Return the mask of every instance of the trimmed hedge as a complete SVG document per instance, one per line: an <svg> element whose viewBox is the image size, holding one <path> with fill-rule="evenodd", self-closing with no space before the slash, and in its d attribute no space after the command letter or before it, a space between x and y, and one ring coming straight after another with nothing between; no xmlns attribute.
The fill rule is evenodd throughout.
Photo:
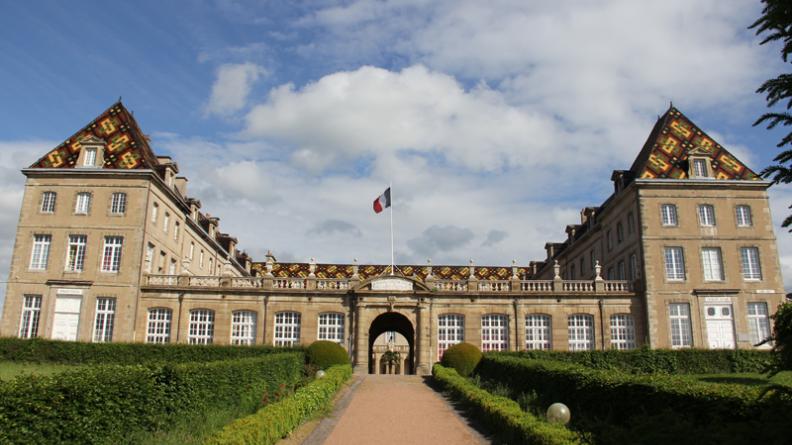
<svg viewBox="0 0 792 445"><path fill-rule="evenodd" d="M135 365L145 363L167 363L200 362L255 357L267 354L294 350L303 351L299 348L278 348L271 346L243 346L166 344L122 343L88 343L35 339L0 338L0 360L42 363Z"/></svg>
<svg viewBox="0 0 792 445"><path fill-rule="evenodd" d="M789 393L778 391L762 395L762 387L739 384L718 384L701 382L687 376L651 375L633 375L615 371L591 369L576 364L544 360L536 360L500 355L488 355L480 362L477 372L482 379L507 386L513 394L536 394L539 402L544 405L561 401L570 407L575 425L592 431L604 443L614 443L614 437L634 443L662 443L667 440L690 440L693 444L698 438L708 443L747 443L761 439L773 444L778 439L792 437L792 425L787 418L792 409L792 398ZM677 431L685 437L668 436L669 421L685 424ZM659 437L656 442L646 440L636 442L638 433L642 435ZM627 428L618 432L618 427Z"/></svg>
<svg viewBox="0 0 792 445"><path fill-rule="evenodd" d="M772 355L769 351L747 350L711 350L689 349L672 350L652 349L638 349L626 351L611 350L601 351L578 351L574 352L558 351L531 351L490 353L496 355L569 362L579 364L593 369L618 370L635 374L653 374L657 373L674 374L710 374L756 372L765 372L772 362Z"/></svg>
<svg viewBox="0 0 792 445"><path fill-rule="evenodd" d="M453 345L446 350L445 349L441 362L444 367L449 367L455 369L460 376L467 377L472 374L482 357L481 351L475 345L465 342Z"/></svg>
<svg viewBox="0 0 792 445"><path fill-rule="evenodd" d="M87 367L50 376L23 376L8 382L0 382L0 444L33 443L113 444L128 441L130 433L168 429L179 416L242 404L253 406L266 394L293 388L302 378L304 359L302 352L267 354L263 357L199 363L168 364L160 366L103 366Z"/></svg>
<svg viewBox="0 0 792 445"><path fill-rule="evenodd" d="M561 425L548 423L544 420L522 410L517 402L508 398L491 394L460 375L453 369L444 367L436 363L433 368L433 379L439 383L444 390L450 392L452 398L463 403L466 408L476 419L481 421L489 430L505 443L548 445L578 444L582 443L577 434Z"/></svg>
<svg viewBox="0 0 792 445"><path fill-rule="evenodd" d="M337 365L329 368L323 378L314 380L298 390L291 396L266 406L254 414L235 421L226 426L223 430L207 440L206 445L266 445L276 443L303 423L323 410L329 408L336 391L352 376L352 369L350 365Z"/></svg>
<svg viewBox="0 0 792 445"><path fill-rule="evenodd" d="M330 341L320 340L314 342L307 348L306 353L307 360L309 364L313 365L319 369L326 369L334 365L342 365L350 363L349 357L345 349L339 343Z"/></svg>

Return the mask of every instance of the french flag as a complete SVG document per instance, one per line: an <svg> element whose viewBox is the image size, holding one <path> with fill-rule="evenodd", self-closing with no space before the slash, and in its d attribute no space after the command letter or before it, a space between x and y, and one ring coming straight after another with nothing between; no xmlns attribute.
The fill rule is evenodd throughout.
<svg viewBox="0 0 792 445"><path fill-rule="evenodd" d="M384 193L374 200L373 205L374 210L377 214L381 212L386 208L391 207L391 189L389 186Z"/></svg>

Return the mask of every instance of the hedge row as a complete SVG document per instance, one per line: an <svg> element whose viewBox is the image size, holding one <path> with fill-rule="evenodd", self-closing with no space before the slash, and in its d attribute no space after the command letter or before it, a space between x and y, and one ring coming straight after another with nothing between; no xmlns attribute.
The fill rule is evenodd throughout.
<svg viewBox="0 0 792 445"><path fill-rule="evenodd" d="M85 364L111 364L128 365L146 363L179 363L183 362L225 360L259 356L275 352L282 352L287 349L261 345L241 347L236 346L168 344L120 343L92 343L72 342L38 339L0 338L0 360L46 363Z"/></svg>
<svg viewBox="0 0 792 445"><path fill-rule="evenodd" d="M650 349L638 349L626 351L611 350L566 352L560 351L528 351L496 353L499 355L514 356L523 358L551 360L576 363L590 368L610 370L614 369L637 374L641 373L650 374L658 373L675 374L710 374L754 372L764 372L772 362L772 354L768 351L746 350L711 350L689 349L672 350Z"/></svg>
<svg viewBox="0 0 792 445"><path fill-rule="evenodd" d="M669 421L676 424L685 440L695 441L691 436L699 435L707 443L747 443L759 438L775 443L774 439L792 436L792 424L788 420L788 413L792 412L792 398L789 392L772 392L762 395L762 387L739 384L718 384L701 382L689 376L647 375L633 375L620 372L592 369L575 364L544 360L536 360L498 355L488 355L481 361L477 370L479 378L507 386L513 394L535 394L540 404L548 405L554 402L563 402L569 406L577 427L601 436L609 428L608 439L602 439L600 443L614 443L620 439L635 443L637 431L641 434L657 433L660 437L670 431ZM681 439L672 435L656 442ZM714 440L713 435L720 435L720 442ZM621 431L614 427L629 428Z"/></svg>
<svg viewBox="0 0 792 445"><path fill-rule="evenodd" d="M23 376L7 382L0 382L0 443L49 443L80 444L123 443L130 440L128 435L137 431L167 430L178 417L241 404L254 407L264 394L287 391L301 380L304 363L303 353L293 352L267 355L262 357L200 363L167 364L159 366L92 366L48 376Z"/></svg>
<svg viewBox="0 0 792 445"><path fill-rule="evenodd" d="M276 443L304 422L330 406L334 395L344 382L348 380L352 374L352 369L350 365L336 365L329 368L323 378L314 380L296 391L293 395L264 407L254 414L232 422L214 436L207 440L206 445L266 445Z"/></svg>
<svg viewBox="0 0 792 445"><path fill-rule="evenodd" d="M476 385L469 380L459 375L454 369L435 364L433 368L433 378L440 384L442 388L450 393L452 398L461 402L470 413L481 422L504 443L536 444L547 445L577 444L581 443L580 438L573 432L561 425L549 423L521 409L517 402L508 398L494 395Z"/></svg>

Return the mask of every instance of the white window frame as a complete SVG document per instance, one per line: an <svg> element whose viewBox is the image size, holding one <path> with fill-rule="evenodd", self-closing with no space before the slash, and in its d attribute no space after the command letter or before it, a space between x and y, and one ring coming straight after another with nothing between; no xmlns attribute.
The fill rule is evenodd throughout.
<svg viewBox="0 0 792 445"><path fill-rule="evenodd" d="M463 314L448 313L450 314L442 314L438 316L438 360L441 360L444 353L449 347L464 341L464 324L465 320Z"/></svg>
<svg viewBox="0 0 792 445"><path fill-rule="evenodd" d="M481 317L481 337L482 351L503 351L508 350L509 333L508 324L508 316L504 314L486 314Z"/></svg>
<svg viewBox="0 0 792 445"><path fill-rule="evenodd" d="M208 345L213 343L214 324L215 314L213 310L200 308L202 309L194 309L189 311L188 343L191 344Z"/></svg>
<svg viewBox="0 0 792 445"><path fill-rule="evenodd" d="M112 342L116 305L116 298L110 297L97 297L96 302L96 307L93 338L93 342L98 343Z"/></svg>
<svg viewBox="0 0 792 445"><path fill-rule="evenodd" d="M738 227L744 228L745 227L752 227L753 223L752 218L752 211L750 205L740 204L735 207L736 225Z"/></svg>
<svg viewBox="0 0 792 445"><path fill-rule="evenodd" d="M666 203L661 205L661 222L662 226L669 227L675 227L679 225L677 208L676 204Z"/></svg>
<svg viewBox="0 0 792 445"><path fill-rule="evenodd" d="M707 160L702 158L693 158L692 161L692 167L694 177L699 178L705 178L709 177L709 170Z"/></svg>
<svg viewBox="0 0 792 445"><path fill-rule="evenodd" d="M57 199L57 193L53 191L43 191L42 196L40 210L41 213L51 214L55 212Z"/></svg>
<svg viewBox="0 0 792 445"><path fill-rule="evenodd" d="M114 215L121 215L125 214L127 201L127 194L124 192L113 192L111 196L111 204L110 213Z"/></svg>
<svg viewBox="0 0 792 445"><path fill-rule="evenodd" d="M101 269L102 272L118 272L120 269L120 265L122 253L123 241L123 237L119 236L105 236L104 241Z"/></svg>
<svg viewBox="0 0 792 445"><path fill-rule="evenodd" d="M152 206L151 217L151 221L153 225L157 222L159 209L159 204L155 202Z"/></svg>
<svg viewBox="0 0 792 445"><path fill-rule="evenodd" d="M91 199L92 197L90 192L78 192L76 195L75 206L74 213L80 215L86 215L90 213L91 205Z"/></svg>
<svg viewBox="0 0 792 445"><path fill-rule="evenodd" d="M703 276L705 281L723 281L725 280L721 249L718 247L706 246L701 248L701 256Z"/></svg>
<svg viewBox="0 0 792 445"><path fill-rule="evenodd" d="M716 220L714 206L710 204L698 204L698 210L699 222L701 227L716 227Z"/></svg>
<svg viewBox="0 0 792 445"><path fill-rule="evenodd" d="M65 270L69 272L80 272L84 271L85 258L87 246L87 235L77 234L72 234L68 236L67 252L67 256L65 264Z"/></svg>
<svg viewBox="0 0 792 445"><path fill-rule="evenodd" d="M174 228L173 239L176 241L178 241L180 232L180 222L178 221L177 220L174 224Z"/></svg>
<svg viewBox="0 0 792 445"><path fill-rule="evenodd" d="M335 312L326 312L318 314L318 322L317 339L319 340L332 341L343 345L344 339L344 314Z"/></svg>
<svg viewBox="0 0 792 445"><path fill-rule="evenodd" d="M98 149L95 147L84 147L83 164L84 167L96 167L97 163L98 153Z"/></svg>
<svg viewBox="0 0 792 445"><path fill-rule="evenodd" d="M257 318L257 314L255 311L243 310L232 311L231 334L231 345L253 345L255 342Z"/></svg>
<svg viewBox="0 0 792 445"><path fill-rule="evenodd" d="M147 332L146 343L150 343L161 344L170 343L170 338L172 315L172 310L168 308L157 307L148 309L147 326Z"/></svg>
<svg viewBox="0 0 792 445"><path fill-rule="evenodd" d="M686 277L685 269L684 250L681 246L668 246L664 248L664 265L666 280L671 281L685 281Z"/></svg>
<svg viewBox="0 0 792 445"><path fill-rule="evenodd" d="M594 350L594 319L593 315L587 314L573 314L568 317L568 342L570 351Z"/></svg>
<svg viewBox="0 0 792 445"><path fill-rule="evenodd" d="M24 295L19 327L18 336L20 338L33 338L38 336L38 329L39 325L42 300L42 295Z"/></svg>
<svg viewBox="0 0 792 445"><path fill-rule="evenodd" d="M191 260L193 260L195 247L195 243L192 241L191 241L189 249L189 253L188 258Z"/></svg>
<svg viewBox="0 0 792 445"><path fill-rule="evenodd" d="M610 316L610 331L611 335L610 342L612 349L621 350L625 350L636 349L635 321L631 314L621 313L619 314L614 314Z"/></svg>
<svg viewBox="0 0 792 445"><path fill-rule="evenodd" d="M746 246L740 248L741 270L743 280L748 281L758 281L762 280L762 275L760 253L758 247L754 246Z"/></svg>
<svg viewBox="0 0 792 445"><path fill-rule="evenodd" d="M168 275L176 275L177 263L176 259L172 258L171 257L170 262L168 268Z"/></svg>
<svg viewBox="0 0 792 445"><path fill-rule="evenodd" d="M170 221L170 213L166 211L164 212L163 225L163 232L167 234L168 232Z"/></svg>
<svg viewBox="0 0 792 445"><path fill-rule="evenodd" d="M550 315L544 314L527 314L525 317L525 348L528 350L550 350L552 347L552 319Z"/></svg>
<svg viewBox="0 0 792 445"><path fill-rule="evenodd" d="M292 311L284 311L275 314L275 321L273 325L274 334L273 337L274 346L283 347L290 347L300 345L301 313Z"/></svg>
<svg viewBox="0 0 792 445"><path fill-rule="evenodd" d="M155 250L155 246L151 243L147 243L146 251L145 256L145 270L147 273L151 273L153 266L153 261Z"/></svg>
<svg viewBox="0 0 792 445"><path fill-rule="evenodd" d="M50 234L34 234L29 266L29 270L45 270L47 269L52 237Z"/></svg>
<svg viewBox="0 0 792 445"><path fill-rule="evenodd" d="M749 330L749 338L752 345L756 345L770 337L771 333L768 308L767 302L747 302L747 318Z"/></svg>
<svg viewBox="0 0 792 445"><path fill-rule="evenodd" d="M690 303L669 303L669 319L670 325L671 349L688 348L693 347L692 324L690 312Z"/></svg>

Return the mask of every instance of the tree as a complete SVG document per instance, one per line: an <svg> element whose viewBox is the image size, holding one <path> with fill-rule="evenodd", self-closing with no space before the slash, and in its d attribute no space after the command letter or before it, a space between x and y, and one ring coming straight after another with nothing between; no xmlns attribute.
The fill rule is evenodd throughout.
<svg viewBox="0 0 792 445"><path fill-rule="evenodd" d="M760 45L778 41L782 43L781 54L783 62L788 62L792 53L792 3L788 0L761 0L764 5L761 17L748 28L755 29L757 35L764 36ZM758 89L757 93L766 95L767 107L771 108L781 104L781 111L773 111L763 114L753 125L766 124L768 129L772 129L780 125L784 127L792 126L792 77L792 73L786 73L764 82ZM774 158L775 164L768 166L759 173L763 178L771 178L774 184L785 183L792 183L792 148L783 149L788 146L792 147L792 130L776 145L783 151ZM792 225L792 215L786 217L782 224L783 228Z"/></svg>

